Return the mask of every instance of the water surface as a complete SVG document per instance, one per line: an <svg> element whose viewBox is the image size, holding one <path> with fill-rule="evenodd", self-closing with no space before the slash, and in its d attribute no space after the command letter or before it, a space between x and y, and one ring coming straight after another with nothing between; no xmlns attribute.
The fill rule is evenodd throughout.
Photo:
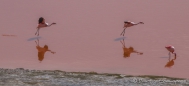
<svg viewBox="0 0 189 86"><path fill-rule="evenodd" d="M189 0L183 0L168 1L160 0L156 1L146 0L141 1L123 0L116 1L114 0L97 0L93 1L83 0L77 1L63 0L59 1L45 0L36 1L22 0L17 1L7 0L1 0L0 3L1 16L0 37L0 68L15 68L38 69L52 69L68 71L73 71L88 72L93 71L103 73L117 73L137 75L159 75L185 78L189 78L188 71L189 73L189 55L188 51L189 51L188 21L189 9L188 11ZM36 37L35 34L38 18L43 16L49 24L56 21L57 25L41 29L39 43L35 44L37 40L27 41L30 38ZM144 25L139 25L126 29L125 35L126 39L115 41L119 36L123 29L123 21L128 20L135 22L144 22ZM173 56L169 57L168 52L164 47L170 44L176 48L177 58ZM55 53L48 52L46 46L48 46L48 49Z"/></svg>

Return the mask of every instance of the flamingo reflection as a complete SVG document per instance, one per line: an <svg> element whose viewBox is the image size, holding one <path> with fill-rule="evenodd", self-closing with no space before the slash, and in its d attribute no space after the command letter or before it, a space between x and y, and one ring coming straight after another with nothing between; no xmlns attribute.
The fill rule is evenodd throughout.
<svg viewBox="0 0 189 86"><path fill-rule="evenodd" d="M53 54L54 54L56 53L50 50L49 49L47 45L42 46L44 47L39 46L39 40L38 38L36 42L35 40L36 46L37 44L36 48L38 51L38 59L40 62L41 64L41 62L44 58L44 54L48 51L52 53Z"/></svg>
<svg viewBox="0 0 189 86"><path fill-rule="evenodd" d="M135 51L133 47L129 47L129 48L125 46L125 42L124 39L121 41L120 41L123 46L123 53L124 51L123 56L125 58L130 57L130 54L133 53L137 53L137 55L142 55L144 53L140 52L137 52L136 49Z"/></svg>
<svg viewBox="0 0 189 86"><path fill-rule="evenodd" d="M174 64L175 59L176 61L176 54L172 60L170 54L169 57L167 64L164 66L169 68L172 67Z"/></svg>

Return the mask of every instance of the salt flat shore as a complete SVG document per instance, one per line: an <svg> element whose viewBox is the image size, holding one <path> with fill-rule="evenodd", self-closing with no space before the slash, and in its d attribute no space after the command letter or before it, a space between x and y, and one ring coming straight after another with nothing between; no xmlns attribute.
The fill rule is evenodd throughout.
<svg viewBox="0 0 189 86"><path fill-rule="evenodd" d="M20 68L12 69L8 69L0 68L0 86L189 86L189 79L178 78L174 78L162 76L153 76L149 75L137 76L126 75L118 74L98 73L94 72L68 72L57 70L31 70Z"/></svg>

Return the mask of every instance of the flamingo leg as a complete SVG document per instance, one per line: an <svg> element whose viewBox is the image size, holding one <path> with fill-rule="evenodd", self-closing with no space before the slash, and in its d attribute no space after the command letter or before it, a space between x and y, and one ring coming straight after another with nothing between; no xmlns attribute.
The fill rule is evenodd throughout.
<svg viewBox="0 0 189 86"><path fill-rule="evenodd" d="M169 62L171 58L169 55Z"/></svg>
<svg viewBox="0 0 189 86"><path fill-rule="evenodd" d="M35 35L37 34L37 36L39 36L39 30L40 28L38 28L36 32ZM37 33L38 33L38 34Z"/></svg>
<svg viewBox="0 0 189 86"><path fill-rule="evenodd" d="M169 51L169 57L171 57L171 53Z"/></svg>
<svg viewBox="0 0 189 86"><path fill-rule="evenodd" d="M124 30L124 32L123 37L125 33L125 28Z"/></svg>
<svg viewBox="0 0 189 86"><path fill-rule="evenodd" d="M125 33L125 28L123 31L123 37Z"/></svg>
<svg viewBox="0 0 189 86"><path fill-rule="evenodd" d="M35 40L36 45L40 46L39 45L39 39L37 39L37 43Z"/></svg>
<svg viewBox="0 0 189 86"><path fill-rule="evenodd" d="M125 29L127 28L125 28L120 35L122 35L124 32L125 34ZM123 36L124 36L125 35L123 35Z"/></svg>
<svg viewBox="0 0 189 86"><path fill-rule="evenodd" d="M38 27L37 30L35 34L36 35L38 33L39 29Z"/></svg>

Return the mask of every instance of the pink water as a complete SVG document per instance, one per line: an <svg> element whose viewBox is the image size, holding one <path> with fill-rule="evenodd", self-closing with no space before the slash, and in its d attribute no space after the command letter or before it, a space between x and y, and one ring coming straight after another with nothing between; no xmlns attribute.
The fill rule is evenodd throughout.
<svg viewBox="0 0 189 86"><path fill-rule="evenodd" d="M38 69L48 69L68 71L74 71L87 72L94 71L100 73L118 73L132 75L157 75L186 78L189 78L189 52L189 35L188 37L189 29L188 23L189 9L188 11L189 1L187 0L156 0L140 0L136 1L132 0L118 0L120 1L112 0L39 0L41 1L33 0L1 0L0 3L0 36L0 68L15 68ZM35 36L36 26L38 22L38 18L43 16L49 24L56 21L57 25L46 28L40 30L41 39L39 39L39 44L42 48L46 43L51 51L57 52L53 54L47 51L41 64L38 58L38 51L36 48L35 40L31 41L26 40ZM130 57L126 58L123 57L123 47L120 41L114 41L114 39L121 37L120 34L123 29L123 21L128 20L135 22L144 22L144 25L139 25L126 29L125 38L125 46L128 47L132 46L136 51L144 53L142 55L138 55L135 53L131 53ZM165 67L165 66L169 60L168 52L164 47L170 44L176 48L177 57L174 61L174 65L169 68ZM173 55L170 59L174 59Z"/></svg>

